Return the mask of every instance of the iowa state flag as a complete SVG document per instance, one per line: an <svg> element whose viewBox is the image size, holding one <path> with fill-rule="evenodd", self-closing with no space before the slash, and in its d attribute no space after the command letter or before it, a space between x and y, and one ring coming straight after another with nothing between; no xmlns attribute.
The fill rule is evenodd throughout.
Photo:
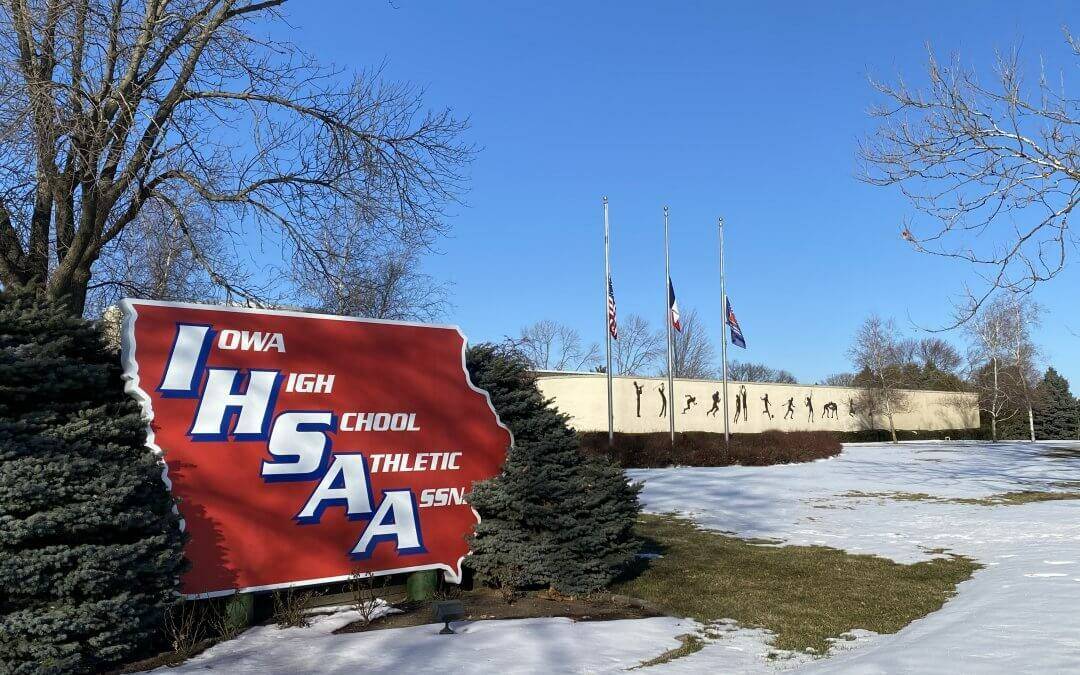
<svg viewBox="0 0 1080 675"><path fill-rule="evenodd" d="M669 306L670 320L672 325L677 331L681 332L681 328L680 315L672 282L669 276L668 283Z"/></svg>
<svg viewBox="0 0 1080 675"><path fill-rule="evenodd" d="M731 342L735 345L742 348L746 349L746 342L730 302L730 299L726 299L726 322L729 327L730 331Z"/></svg>

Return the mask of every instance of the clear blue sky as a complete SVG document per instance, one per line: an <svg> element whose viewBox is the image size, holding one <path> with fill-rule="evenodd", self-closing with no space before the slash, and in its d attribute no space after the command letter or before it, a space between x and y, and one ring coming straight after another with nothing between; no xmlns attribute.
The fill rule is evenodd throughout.
<svg viewBox="0 0 1080 675"><path fill-rule="evenodd" d="M662 205L671 205L673 276L683 311L696 307L719 336L716 217L723 214L727 227L728 288L751 348L732 356L785 368L809 382L849 367L844 352L858 323L872 310L901 322L934 325L947 319L949 295L960 289L966 269L912 253L898 235L898 223L913 210L894 190L869 187L856 180L855 145L872 126L865 112L874 99L866 76L921 78L927 41L943 56L958 50L967 62L988 68L995 51L1019 43L1030 64L1043 55L1054 72L1063 69L1075 92L1080 74L1064 46L1060 27L1067 22L1080 32L1080 11L1075 2L824 3L618 2L481 3L396 1L289 2L290 38L325 60L357 70L387 60L386 75L425 86L430 107L449 106L472 120L470 138L483 148L472 168L468 203L452 217L453 234L429 262L429 272L454 284L452 320L474 341L499 339L540 318L551 318L574 326L589 340L603 339L601 195L609 195L613 232L613 269L620 314L641 313L659 325L663 318ZM1080 390L1080 336L1080 302L1080 263L1073 249L1073 267L1035 295L1049 309L1037 338L1048 356Z"/></svg>

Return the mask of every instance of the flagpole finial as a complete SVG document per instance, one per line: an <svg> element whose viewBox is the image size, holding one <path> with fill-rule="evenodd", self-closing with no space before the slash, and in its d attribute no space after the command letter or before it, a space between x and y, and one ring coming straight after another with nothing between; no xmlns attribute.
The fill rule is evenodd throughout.
<svg viewBox="0 0 1080 675"><path fill-rule="evenodd" d="M603 203L606 205L608 202L608 198L605 194L602 198Z"/></svg>
<svg viewBox="0 0 1080 675"><path fill-rule="evenodd" d="M668 215L669 211L669 208L666 204L663 208L665 215Z"/></svg>

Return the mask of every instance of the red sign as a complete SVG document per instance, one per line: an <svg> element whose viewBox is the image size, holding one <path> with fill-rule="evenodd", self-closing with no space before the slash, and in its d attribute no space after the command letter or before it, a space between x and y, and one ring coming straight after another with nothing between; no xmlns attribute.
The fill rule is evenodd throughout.
<svg viewBox="0 0 1080 675"><path fill-rule="evenodd" d="M485 392L472 386L464 365L465 337L455 328L288 312L125 299L123 359L127 390L139 400L150 420L149 446L164 456L164 479L176 497L189 539L185 552L193 565L182 581L185 595L207 596L342 580L357 572L379 574L441 568L449 581L460 581L461 563L468 550L466 536L480 519L465 500L473 482L497 475L512 439L500 422Z"/></svg>

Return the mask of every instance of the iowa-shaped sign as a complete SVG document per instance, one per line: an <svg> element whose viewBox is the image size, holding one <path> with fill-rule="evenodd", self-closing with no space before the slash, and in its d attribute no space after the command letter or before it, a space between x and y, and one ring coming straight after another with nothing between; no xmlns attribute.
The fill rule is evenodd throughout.
<svg viewBox="0 0 1080 675"><path fill-rule="evenodd" d="M465 367L465 338L457 328L290 312L125 299L122 355L127 391L139 400L149 421L148 444L164 458L163 478L177 499L183 526L190 536L184 552L192 564L181 583L187 596L202 597L344 580L357 573L387 574L424 569L443 570L448 581L460 582L462 561L469 551L466 538L480 518L466 501L473 482L497 475L513 438L499 420L486 393L472 385Z"/></svg>

